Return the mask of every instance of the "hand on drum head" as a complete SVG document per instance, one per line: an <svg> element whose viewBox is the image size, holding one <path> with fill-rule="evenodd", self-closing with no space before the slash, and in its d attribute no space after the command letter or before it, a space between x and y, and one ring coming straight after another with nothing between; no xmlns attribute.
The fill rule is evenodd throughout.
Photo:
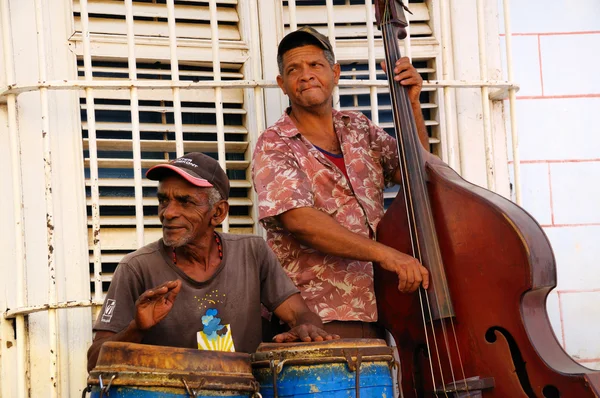
<svg viewBox="0 0 600 398"><path fill-rule="evenodd" d="M136 301L136 311L135 321L138 329L143 331L148 329L159 323L163 319L165 318L172 308L175 300L180 290L182 285L180 280L175 280L166 282L157 287L145 291Z"/></svg>
<svg viewBox="0 0 600 398"><path fill-rule="evenodd" d="M307 342L316 341L314 342L321 341L338 339L341 337L336 334L330 334L324 330L312 324L301 324L291 329L290 331L279 334L273 337L273 342L281 343L299 341Z"/></svg>

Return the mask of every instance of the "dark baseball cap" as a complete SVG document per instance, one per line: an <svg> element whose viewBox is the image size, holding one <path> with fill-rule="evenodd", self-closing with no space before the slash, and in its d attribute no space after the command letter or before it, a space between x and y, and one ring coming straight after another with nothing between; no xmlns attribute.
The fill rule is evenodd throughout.
<svg viewBox="0 0 600 398"><path fill-rule="evenodd" d="M168 163L157 165L149 169L146 173L146 177L151 180L156 180L160 181L172 172L176 173L190 183L199 187L214 187L221 195L223 199L227 200L229 196L230 185L229 180L225 172L220 166L217 160L209 156L199 152L193 152L187 154Z"/></svg>
<svg viewBox="0 0 600 398"><path fill-rule="evenodd" d="M284 37L279 44L277 56L282 57L284 53L298 46L297 43L303 39L306 41L307 38L323 49L328 50L333 54L333 48L327 36L323 35L313 28L309 26L303 26L295 31L291 32Z"/></svg>

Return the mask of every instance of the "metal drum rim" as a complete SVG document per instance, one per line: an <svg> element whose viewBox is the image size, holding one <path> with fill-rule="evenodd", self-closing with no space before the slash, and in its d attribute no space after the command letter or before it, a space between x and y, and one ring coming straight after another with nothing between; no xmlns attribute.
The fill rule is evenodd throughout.
<svg viewBox="0 0 600 398"><path fill-rule="evenodd" d="M296 344L288 348L282 344L281 349L257 352L251 355L252 363L252 368L270 366L272 362L284 362L289 365L296 364L304 365L308 364L325 363L339 363L350 362L360 354L363 362L394 362L393 349L385 344L385 340L375 339L339 339L341 340L323 342ZM262 347L275 347L270 344Z"/></svg>

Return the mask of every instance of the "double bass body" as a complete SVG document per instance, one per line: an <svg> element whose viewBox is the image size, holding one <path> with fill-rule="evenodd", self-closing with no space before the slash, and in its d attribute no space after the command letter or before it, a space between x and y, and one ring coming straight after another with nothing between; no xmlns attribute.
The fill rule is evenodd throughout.
<svg viewBox="0 0 600 398"><path fill-rule="evenodd" d="M546 297L557 281L552 250L541 228L530 215L518 206L496 194L468 183L446 165L431 156L426 168L428 179L427 188L455 317L433 321L433 332L428 325L429 349L426 339L419 294L402 294L398 292L396 278L380 268L376 268L376 290L380 322L392 333L398 345L402 370L402 389L405 397L435 397L433 385L444 398L443 385L448 392L470 390L463 396L476 396L477 381L465 389L463 380L478 377L482 380L480 392L484 397L570 397L574 398L599 396L600 374L578 365L565 353L555 338L545 308ZM412 252L408 229L407 214L401 190L378 227L378 241L404 252ZM429 353L433 359L433 369L428 358Z"/></svg>
<svg viewBox="0 0 600 398"><path fill-rule="evenodd" d="M402 374L402 390L405 398L420 397L584 398L600 396L600 373L579 365L565 353L553 333L545 308L546 296L556 285L556 271L552 249L541 227L528 213L512 202L492 192L468 183L447 165L423 149L418 142L415 122L406 92L389 74L388 78L403 179L402 188L378 226L377 240L402 252L413 254L430 271L430 288L411 294L401 294L397 287L397 276L375 265L375 289L380 323L393 335L399 350ZM400 0L375 0L377 23L382 32L388 70L392 70L400 55L396 39L405 37L407 23Z"/></svg>

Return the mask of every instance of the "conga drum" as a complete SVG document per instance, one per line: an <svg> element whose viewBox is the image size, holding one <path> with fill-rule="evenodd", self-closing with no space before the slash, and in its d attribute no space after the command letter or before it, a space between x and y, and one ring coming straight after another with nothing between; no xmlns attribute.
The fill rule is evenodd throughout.
<svg viewBox="0 0 600 398"><path fill-rule="evenodd" d="M392 349L386 345L384 340L376 339L341 339L322 342L306 343L262 343L256 353L252 355L252 366L254 375L260 386L260 391L263 397L306 397L304 396L335 398L340 397L394 397L392 370L395 364Z"/></svg>
<svg viewBox="0 0 600 398"><path fill-rule="evenodd" d="M96 367L91 371L88 380L88 389L93 397L127 398L182 397L250 397L258 393L258 385L252 374L250 355L242 353L219 352L118 342L107 342L102 346Z"/></svg>

